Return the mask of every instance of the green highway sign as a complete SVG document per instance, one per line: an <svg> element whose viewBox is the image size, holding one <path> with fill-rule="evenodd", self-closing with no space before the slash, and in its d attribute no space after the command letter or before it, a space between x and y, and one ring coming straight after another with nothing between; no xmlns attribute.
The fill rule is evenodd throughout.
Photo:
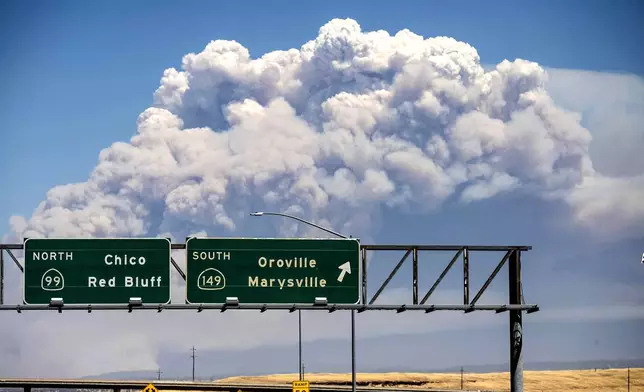
<svg viewBox="0 0 644 392"><path fill-rule="evenodd" d="M357 304L360 299L360 284L359 241L355 239L288 239L256 238L193 238L186 240L186 303L224 304L227 297L237 297L240 303L283 304L303 303L310 304L314 303L316 297L326 297L329 304Z"/></svg>
<svg viewBox="0 0 644 392"><path fill-rule="evenodd" d="M131 298L141 298L143 304L170 304L171 294L171 240L163 238L109 238L107 239L25 239L24 247L23 300L25 304L49 304L52 298L62 298L64 304L127 304Z"/></svg>

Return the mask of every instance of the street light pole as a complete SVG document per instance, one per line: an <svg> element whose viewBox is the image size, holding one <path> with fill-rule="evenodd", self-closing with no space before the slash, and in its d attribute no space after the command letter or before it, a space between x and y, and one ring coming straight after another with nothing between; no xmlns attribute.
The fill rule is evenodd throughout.
<svg viewBox="0 0 644 392"><path fill-rule="evenodd" d="M302 381L304 377L303 371L302 352L302 324L301 313L301 309L298 309L298 319L299 341L299 357L298 355L299 363L299 380Z"/></svg>
<svg viewBox="0 0 644 392"><path fill-rule="evenodd" d="M280 216L296 220L342 238L348 239L349 237L306 220L289 214L273 212L254 212L249 214L252 216L263 216L267 215ZM356 366L355 343L355 312L352 308L351 313L351 334L352 376L352 392L356 392ZM301 332L301 315L300 310L298 310L299 318L299 339L300 375L300 380L303 380L303 366L301 356L302 351Z"/></svg>
<svg viewBox="0 0 644 392"><path fill-rule="evenodd" d="M356 352L355 343L355 310L351 309L351 348L352 364L351 362L352 370L352 392L356 392L357 388L356 381L356 359L355 350Z"/></svg>

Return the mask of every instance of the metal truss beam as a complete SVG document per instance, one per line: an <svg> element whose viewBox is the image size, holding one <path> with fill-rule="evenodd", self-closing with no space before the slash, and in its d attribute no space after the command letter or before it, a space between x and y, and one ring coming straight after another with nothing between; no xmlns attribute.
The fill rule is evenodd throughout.
<svg viewBox="0 0 644 392"><path fill-rule="evenodd" d="M468 312L479 309L476 304L499 272L511 256L533 248L521 245L513 246L456 245L419 245L415 244L379 245L360 244L361 256L362 275L361 284L361 304L351 307L353 305L336 305L333 310L354 309L360 312L367 310L399 310L404 306L404 310L409 310L418 305L425 305L438 286L461 255L463 262L463 305L449 305L445 310L461 310ZM385 305L390 308L375 307L374 303L381 294L410 255L412 255L412 296L410 305ZM367 251L405 251L403 256L376 291L372 298L368 301L367 290ZM419 255L420 251L455 251L456 253L440 275L434 282L425 295L419 300ZM470 252L502 252L506 254L470 302ZM3 254L5 250L23 274L25 270L11 250L23 250L23 244L0 244L0 305L4 304L2 300L4 263ZM185 282L187 276L175 260L171 258L171 264ZM281 309L281 305L271 305L267 308L262 305L245 304L241 307L261 306L263 310L270 309ZM490 305L497 313L512 309L505 305ZM175 243L170 245L172 250L181 250L186 248L185 243ZM538 310L538 305L525 305L528 307L519 309L531 312ZM522 290L519 290L520 300L515 305L524 303ZM21 305L21 310L36 309ZM93 309L104 309L94 304ZM10 310L15 310L16 306L10 306ZM523 286L519 277L519 287ZM422 307L414 310L427 310ZM289 309L292 305L283 305ZM308 309L302 306L298 309ZM179 304L171 306L185 306ZM221 305L207 305L216 307ZM49 306L43 305L47 310Z"/></svg>
<svg viewBox="0 0 644 392"><path fill-rule="evenodd" d="M0 305L0 310L15 311L19 312L33 310L51 310L61 312L65 310L77 310L90 312L94 310L125 310L129 311L152 310L159 312L166 310L195 310L199 312L206 310L218 310L222 311L231 310L256 310L262 312L269 310L282 310L292 312L299 310L311 310L332 312L339 311L355 310L359 312L370 310L389 311L395 311L399 313L406 311L423 311L427 313L435 311L494 311L498 313L511 310L534 312L539 310L538 305L417 305L379 305L345 304L312 305L306 304L240 304L235 306L223 304L186 304L144 305L133 306L125 304L98 304L96 305L65 305L61 306L39 305Z"/></svg>
<svg viewBox="0 0 644 392"><path fill-rule="evenodd" d="M372 305L404 263L410 254L413 254L412 277L412 304L424 305L462 254L463 268L463 304L465 312L470 312L494 279L511 256L516 254L520 254L522 250L530 250L531 246L489 246L423 245L361 245L362 253L362 267L363 275L362 298L363 304L366 304L367 292L366 288L367 282L367 250L387 251L391 250L406 251L402 257L367 304ZM451 260L420 301L418 301L418 275L419 269L418 264L419 260L418 251L457 251ZM470 253L473 251L493 252L506 251L504 256L471 301L470 299ZM521 299L519 303L524 303L522 290L520 293ZM501 313L509 309L495 309ZM520 276L518 284L522 287ZM532 307L530 312L534 311Z"/></svg>

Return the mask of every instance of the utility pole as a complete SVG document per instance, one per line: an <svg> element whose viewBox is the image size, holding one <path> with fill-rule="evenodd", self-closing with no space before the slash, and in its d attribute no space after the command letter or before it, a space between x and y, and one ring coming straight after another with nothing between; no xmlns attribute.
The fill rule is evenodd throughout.
<svg viewBox="0 0 644 392"><path fill-rule="evenodd" d="M628 392L630 392L630 367L628 367L627 372L627 380L628 388Z"/></svg>
<svg viewBox="0 0 644 392"><path fill-rule="evenodd" d="M161 375L162 373L160 367L157 372L158 378L158 380L161 380Z"/></svg>
<svg viewBox="0 0 644 392"><path fill-rule="evenodd" d="M192 357L192 380L194 383L195 379L195 357L196 359L195 352L196 350L194 346L193 346L191 350L192 352L191 359Z"/></svg>
<svg viewBox="0 0 644 392"><path fill-rule="evenodd" d="M461 380L460 378L461 384L461 390L465 389L464 388L464 370L462 366L461 369Z"/></svg>

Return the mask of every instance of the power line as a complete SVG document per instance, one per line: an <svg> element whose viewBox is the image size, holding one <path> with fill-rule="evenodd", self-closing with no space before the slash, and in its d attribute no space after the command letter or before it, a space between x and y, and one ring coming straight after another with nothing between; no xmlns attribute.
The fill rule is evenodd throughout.
<svg viewBox="0 0 644 392"><path fill-rule="evenodd" d="M193 346L191 350L192 352L191 359L192 357L192 380L194 383L195 379L195 359L196 357L195 352L196 350L194 346Z"/></svg>

